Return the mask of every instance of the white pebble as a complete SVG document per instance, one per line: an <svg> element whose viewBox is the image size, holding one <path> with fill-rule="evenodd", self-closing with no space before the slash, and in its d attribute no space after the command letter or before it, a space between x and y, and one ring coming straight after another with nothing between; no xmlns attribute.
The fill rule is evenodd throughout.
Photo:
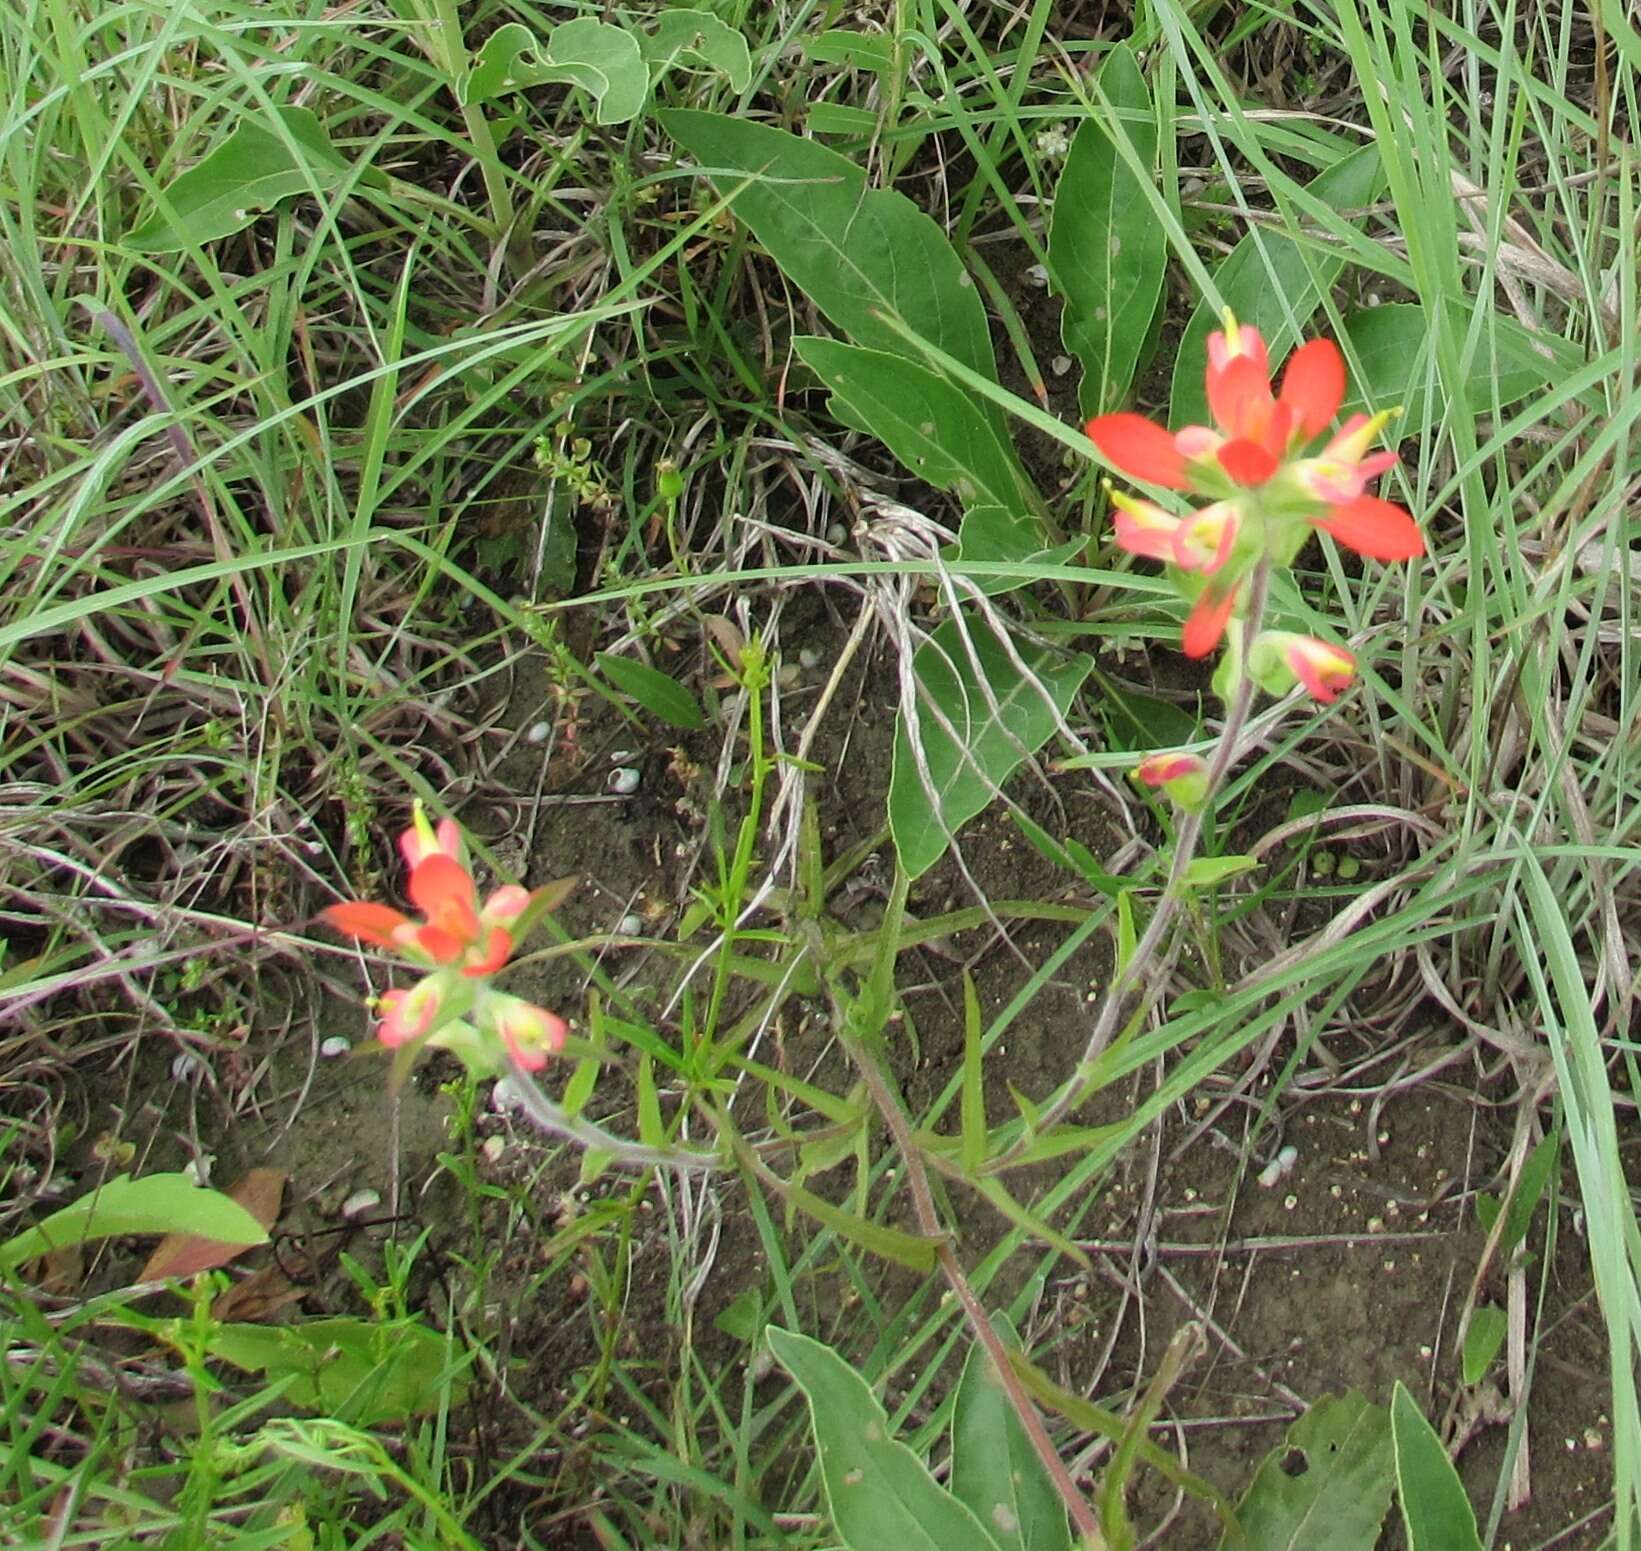
<svg viewBox="0 0 1641 1551"><path fill-rule="evenodd" d="M1026 271L1026 278L1035 286L1045 289L1048 285L1050 278L1048 271L1044 265L1031 265Z"/></svg>
<svg viewBox="0 0 1641 1551"><path fill-rule="evenodd" d="M341 1207L341 1216L348 1221L357 1221L376 1209L381 1203L382 1198L379 1192L371 1188L367 1187L355 1191L346 1198Z"/></svg>
<svg viewBox="0 0 1641 1551"><path fill-rule="evenodd" d="M630 795L637 791L641 782L641 773L636 767L620 767L610 772L607 785L610 791L617 795Z"/></svg>
<svg viewBox="0 0 1641 1551"><path fill-rule="evenodd" d="M185 1170L193 1179L196 1185L203 1188L209 1185L216 1160L216 1155L208 1152L198 1154L185 1165Z"/></svg>
<svg viewBox="0 0 1641 1551"><path fill-rule="evenodd" d="M617 933L622 936L633 937L642 935L645 923L642 915L631 913L622 917L617 924Z"/></svg>
<svg viewBox="0 0 1641 1551"><path fill-rule="evenodd" d="M1051 359L1051 372L1057 377L1063 377L1071 370L1073 363L1072 357L1060 353Z"/></svg>
<svg viewBox="0 0 1641 1551"><path fill-rule="evenodd" d="M538 721L530 726L525 735L527 742L533 745L538 745L546 741L551 731L551 724L546 721Z"/></svg>
<svg viewBox="0 0 1641 1551"><path fill-rule="evenodd" d="M522 1098L516 1086L510 1078L503 1077L497 1080L492 1088L489 1101L492 1109L501 1114L522 1107Z"/></svg>
<svg viewBox="0 0 1641 1551"><path fill-rule="evenodd" d="M826 541L835 546L841 546L847 538L847 530L843 522L834 522L827 527L825 534Z"/></svg>
<svg viewBox="0 0 1641 1551"><path fill-rule="evenodd" d="M488 1136L481 1146L481 1152L487 1162L493 1165L499 1162L506 1149L506 1142L504 1137L499 1134Z"/></svg>
<svg viewBox="0 0 1641 1551"><path fill-rule="evenodd" d="M623 765L629 763L638 758L636 751L629 749L623 748L613 751L609 756L609 760L612 765Z"/></svg>
<svg viewBox="0 0 1641 1551"><path fill-rule="evenodd" d="M823 655L819 648L812 646L807 646L800 649L798 655L798 661L804 669L811 670L819 666L822 660Z"/></svg>
<svg viewBox="0 0 1641 1551"><path fill-rule="evenodd" d="M171 1078L175 1083L195 1081L203 1071L203 1064L198 1056L192 1052L184 1050L174 1057L170 1067Z"/></svg>
<svg viewBox="0 0 1641 1551"><path fill-rule="evenodd" d="M352 1049L352 1044L346 1037L334 1036L323 1040L319 1048L319 1052L322 1057L328 1059L336 1059L349 1053Z"/></svg>
<svg viewBox="0 0 1641 1551"><path fill-rule="evenodd" d="M1291 1172L1297 1160L1298 1153L1296 1147L1289 1145L1282 1148L1267 1164L1257 1177L1257 1181L1261 1188L1271 1189Z"/></svg>

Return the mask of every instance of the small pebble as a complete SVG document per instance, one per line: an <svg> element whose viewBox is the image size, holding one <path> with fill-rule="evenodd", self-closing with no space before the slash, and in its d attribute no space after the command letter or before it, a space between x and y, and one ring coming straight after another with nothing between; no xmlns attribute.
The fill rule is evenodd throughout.
<svg viewBox="0 0 1641 1551"><path fill-rule="evenodd" d="M1026 271L1026 277L1035 287L1046 288L1051 280L1045 265L1031 265Z"/></svg>
<svg viewBox="0 0 1641 1551"><path fill-rule="evenodd" d="M336 1059L349 1053L352 1049L352 1044L347 1038L339 1036L333 1036L322 1041L319 1050L320 1055L327 1059Z"/></svg>
<svg viewBox="0 0 1641 1551"><path fill-rule="evenodd" d="M630 937L641 936L644 928L644 918L640 915L633 913L622 917L617 924L617 931L618 935Z"/></svg>
<svg viewBox="0 0 1641 1551"><path fill-rule="evenodd" d="M486 1138L481 1147L481 1152L486 1161L493 1165L499 1162L506 1149L506 1140L499 1133Z"/></svg>
<svg viewBox="0 0 1641 1551"><path fill-rule="evenodd" d="M551 731L551 724L544 720L532 724L528 729L525 735L527 742L533 745L539 745L546 741Z"/></svg>
<svg viewBox="0 0 1641 1551"><path fill-rule="evenodd" d="M637 791L641 782L641 773L636 767L621 767L611 771L607 783L610 791L617 795L630 795Z"/></svg>
<svg viewBox="0 0 1641 1551"><path fill-rule="evenodd" d="M609 756L609 760L612 765L623 765L631 762L638 758L637 751L625 748L613 750Z"/></svg>
<svg viewBox="0 0 1641 1551"><path fill-rule="evenodd" d="M827 542L835 546L841 546L848 536L846 526L841 522L834 522L826 528L825 537Z"/></svg>
<svg viewBox="0 0 1641 1551"><path fill-rule="evenodd" d="M489 1102L492 1109L499 1113L522 1107L522 1099L516 1086L510 1078L503 1077L497 1080L491 1091Z"/></svg>
<svg viewBox="0 0 1641 1551"><path fill-rule="evenodd" d="M798 652L798 661L804 669L811 670L819 666L822 660L822 652L814 646L805 646Z"/></svg>
<svg viewBox="0 0 1641 1551"><path fill-rule="evenodd" d="M382 1198L379 1192L374 1189L367 1187L355 1191L344 1200L341 1209L341 1214L344 1219L351 1222L359 1220L380 1206Z"/></svg>
<svg viewBox="0 0 1641 1551"><path fill-rule="evenodd" d="M175 1083L194 1081L203 1071L203 1064L198 1056L190 1051L182 1051L174 1057L170 1067L171 1078Z"/></svg>
<svg viewBox="0 0 1641 1551"><path fill-rule="evenodd" d="M1053 375L1057 377L1062 377L1068 373L1074 363L1071 357L1063 354L1053 357L1050 364Z"/></svg>
<svg viewBox="0 0 1641 1551"><path fill-rule="evenodd" d="M1289 1145L1282 1148L1266 1165L1258 1176L1258 1184L1263 1188L1268 1189L1272 1188L1289 1174L1295 1166L1298 1154L1296 1147Z"/></svg>

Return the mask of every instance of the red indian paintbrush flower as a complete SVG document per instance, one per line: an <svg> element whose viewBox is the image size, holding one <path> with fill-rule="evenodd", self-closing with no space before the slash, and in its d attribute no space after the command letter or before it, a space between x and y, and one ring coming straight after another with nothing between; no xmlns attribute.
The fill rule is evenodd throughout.
<svg viewBox="0 0 1641 1551"><path fill-rule="evenodd" d="M490 988L489 978L505 966L516 945L515 933L532 902L531 892L514 884L499 887L480 905L459 827L450 819L432 827L418 801L412 827L401 836L400 847L411 870L406 891L421 920L375 902L347 901L320 912L330 925L359 940L393 951L429 972L413 988L385 990L377 999L379 1041L390 1049L420 1040L452 1050L479 1076L499 1070L502 1052L528 1071L538 1069L564 1045L569 1028L561 1017Z"/></svg>
<svg viewBox="0 0 1641 1551"><path fill-rule="evenodd" d="M1396 462L1395 452L1368 450L1391 416L1352 416L1314 457L1303 453L1331 424L1344 398L1346 379L1343 358L1333 341L1313 338L1289 356L1278 391L1272 391L1267 347L1255 327L1239 324L1227 310L1225 329L1209 336L1205 385L1212 426L1190 425L1175 433L1130 412L1090 419L1086 430L1104 456L1130 478L1207 497L1213 505L1181 519L1153 504L1113 493L1117 544L1129 553L1164 560L1205 578L1184 629L1181 645L1188 656L1203 657L1218 643L1235 609L1241 581L1262 557L1287 565L1313 527L1368 558L1386 561L1409 560L1425 553L1423 534L1406 510L1367 492L1367 486Z"/></svg>

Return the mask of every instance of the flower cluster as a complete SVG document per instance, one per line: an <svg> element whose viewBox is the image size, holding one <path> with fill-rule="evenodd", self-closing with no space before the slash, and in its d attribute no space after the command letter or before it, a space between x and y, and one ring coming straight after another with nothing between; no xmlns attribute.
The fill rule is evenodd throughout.
<svg viewBox="0 0 1641 1551"><path fill-rule="evenodd" d="M407 892L421 919L375 902L351 901L328 907L321 915L330 925L356 939L393 951L426 972L415 987L385 991L377 1000L377 1038L390 1049L419 1040L452 1051L478 1076L499 1071L503 1052L525 1070L538 1070L564 1046L568 1030L563 1018L489 986L489 978L504 967L513 952L533 895L517 885L500 886L481 905L458 825L447 819L434 828L418 801L412 827L402 834L399 846L410 870Z"/></svg>
<svg viewBox="0 0 1641 1551"><path fill-rule="evenodd" d="M1116 543L1131 554L1166 562L1180 590L1193 602L1181 635L1185 655L1201 659L1230 633L1230 649L1221 673L1230 684L1244 676L1277 695L1299 684L1322 703L1330 703L1354 680L1355 660L1348 651L1312 637L1267 630L1245 643L1238 611L1256 567L1289 565L1314 529L1368 558L1383 561L1411 560L1425 553L1424 537L1408 511L1369 492L1368 486L1398 461L1395 451L1372 449L1392 414L1352 415L1315 453L1308 450L1328 430L1345 396L1345 366L1338 348L1326 338L1307 341L1289 356L1278 391L1273 393L1267 347L1256 328L1240 325L1227 308L1224 329L1209 336L1205 388L1213 426L1192 425L1174 433L1134 413L1115 413L1089 420L1087 432L1108 461L1136 480L1201 496L1210 504L1178 517L1154 503L1111 490ZM1165 753L1144 760L1134 774L1144 785L1163 790L1183 808L1199 808L1208 797L1208 766L1196 755Z"/></svg>
<svg viewBox="0 0 1641 1551"><path fill-rule="evenodd" d="M1136 480L1205 497L1210 505L1179 518L1154 503L1113 491L1116 543L1130 553L1168 562L1194 603L1181 636L1185 655L1202 658L1218 644L1236 610L1246 580L1260 562L1289 565L1313 529L1369 558L1384 561L1409 560L1425 553L1423 536L1405 509L1368 492L1367 486L1398 460L1392 450L1370 451L1391 415L1354 415L1312 456L1306 450L1328 429L1344 397L1346 368L1334 343L1318 338L1301 345L1288 360L1278 393L1272 392L1267 347L1256 328L1239 324L1227 310L1224 330L1210 336L1205 388L1214 426L1188 426L1175 434L1131 412L1106 415L1088 421L1087 432L1108 460ZM1332 700L1355 666L1348 654L1314 641L1330 658L1282 647L1262 655L1268 665L1280 665L1324 700Z"/></svg>

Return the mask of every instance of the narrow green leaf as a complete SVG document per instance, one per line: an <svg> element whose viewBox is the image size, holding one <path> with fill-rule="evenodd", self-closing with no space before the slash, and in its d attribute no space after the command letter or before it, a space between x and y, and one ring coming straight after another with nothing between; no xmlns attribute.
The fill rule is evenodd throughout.
<svg viewBox="0 0 1641 1551"><path fill-rule="evenodd" d="M887 1416L861 1375L829 1348L805 1336L770 1325L767 1334L772 1351L804 1393L808 1405L831 1522L850 1551L998 1551L997 1543L967 1505L940 1486L909 1447L889 1435Z"/></svg>
<svg viewBox="0 0 1641 1551"><path fill-rule="evenodd" d="M1137 937L1134 920L1131 889L1123 889L1116 897L1117 935L1117 953L1114 974L1121 975L1131 961L1137 945Z"/></svg>
<svg viewBox="0 0 1641 1551"><path fill-rule="evenodd" d="M1125 140L1148 175L1157 155L1157 132L1150 95L1131 48L1121 44L1110 52L1100 71L1099 85L1112 114L1085 120L1074 136L1054 198L1048 253L1050 271L1065 301L1061 327L1064 346L1083 366L1079 400L1085 416L1118 406L1128 391L1162 293L1167 257L1167 240L1127 159L1118 150L1118 139Z"/></svg>
<svg viewBox="0 0 1641 1551"><path fill-rule="evenodd" d="M965 969L963 973L963 990L965 1045L961 1092L962 1164L966 1171L975 1172L985 1160L988 1139L983 1086L983 1030L979 1000L971 974Z"/></svg>
<svg viewBox="0 0 1641 1551"><path fill-rule="evenodd" d="M1391 1408L1397 1489L1409 1551L1482 1551L1475 1515L1455 1468L1439 1438L1404 1384L1396 1381Z"/></svg>
<svg viewBox="0 0 1641 1551"><path fill-rule="evenodd" d="M855 343L917 359L905 336L884 320L884 314L991 381L997 380L989 325L977 291L944 233L903 194L867 188L864 170L847 158L815 142L752 120L688 110L669 110L657 115L662 127L699 162L721 192L734 194L734 209L797 288Z"/></svg>
<svg viewBox="0 0 1641 1551"><path fill-rule="evenodd" d="M1319 246L1303 246L1292 238L1263 227L1245 235L1214 273L1215 285L1240 322L1256 326L1266 341L1273 367L1285 356L1320 303L1324 288L1331 287L1344 267L1345 258ZM1194 311L1179 344L1172 386L1170 421L1174 425L1206 423L1209 418L1204 387L1208 335L1223 326L1218 313L1205 298ZM1336 211L1361 211L1377 197L1384 178L1378 148L1368 144L1347 156L1307 184L1307 192Z"/></svg>
<svg viewBox="0 0 1641 1551"><path fill-rule="evenodd" d="M939 488L953 491L966 503L981 501L1014 512L1030 501L1028 483L1015 458L975 398L925 366L902 355L814 336L801 336L794 342L798 356L820 376L832 394L832 412L844 423L883 442L913 474Z"/></svg>
<svg viewBox="0 0 1641 1551"><path fill-rule="evenodd" d="M684 730L698 730L706 725L705 715L696 698L681 684L666 673L633 659L602 652L595 657L596 665L614 685L661 721Z"/></svg>
<svg viewBox="0 0 1641 1551"><path fill-rule="evenodd" d="M1016 651L1032 678L1021 673L985 620L965 614L965 632L948 618L916 653L912 669L919 687L915 735L924 768L920 769L909 708L902 705L898 721L889 796L890 826L904 871L914 879L937 862L960 827L985 809L1014 769L1048 740L1093 664L1081 653L1060 659L1041 649L1017 642Z"/></svg>
<svg viewBox="0 0 1641 1551"><path fill-rule="evenodd" d="M179 1172L154 1174L135 1180L125 1174L110 1180L77 1201L52 1214L36 1226L0 1244L0 1267L11 1268L26 1260L66 1246L120 1235L186 1233L236 1246L266 1243L269 1235L248 1210L225 1195L197 1185L191 1175Z"/></svg>
<svg viewBox="0 0 1641 1551"><path fill-rule="evenodd" d="M662 1119L657 1088L655 1084L652 1057L646 1053L640 1056L637 1078L636 1107L640 1139L644 1145L653 1149L665 1148L666 1143L665 1130Z"/></svg>
<svg viewBox="0 0 1641 1551"><path fill-rule="evenodd" d="M1465 1334L1462 1353L1462 1380L1468 1387L1478 1383L1498 1353L1507 1332L1507 1320L1504 1312L1491 1304L1475 1307Z"/></svg>
<svg viewBox="0 0 1641 1551"><path fill-rule="evenodd" d="M951 1489L991 1531L1000 1551L1070 1551L1073 1544L1066 1508L979 1343L972 1345L955 1395L951 1428ZM1011 1348L1018 1348L1018 1336L1001 1314L994 1321L1001 1339Z"/></svg>
<svg viewBox="0 0 1641 1551"><path fill-rule="evenodd" d="M172 214L158 213L128 232L121 242L125 248L146 252L166 252L217 240L241 230L285 198L332 189L348 175L348 166L333 147L323 123L310 109L276 105L270 112L246 116L236 129L194 166L177 177L164 192Z"/></svg>
<svg viewBox="0 0 1641 1551"><path fill-rule="evenodd" d="M1535 1210L1554 1174L1559 1157L1559 1133L1552 1130L1533 1149L1524 1161L1506 1207L1506 1222L1500 1239L1500 1250L1507 1255L1513 1251L1526 1236Z"/></svg>
<svg viewBox="0 0 1641 1551"><path fill-rule="evenodd" d="M1323 1398L1289 1428L1286 1442L1266 1455L1236 1514L1249 1546L1260 1551L1374 1551L1390 1502L1394 1475L1389 1412L1353 1392L1341 1398ZM1228 1533L1220 1544L1220 1551L1230 1551L1237 1544ZM1294 1455L1302 1456L1302 1469L1295 1470Z"/></svg>

